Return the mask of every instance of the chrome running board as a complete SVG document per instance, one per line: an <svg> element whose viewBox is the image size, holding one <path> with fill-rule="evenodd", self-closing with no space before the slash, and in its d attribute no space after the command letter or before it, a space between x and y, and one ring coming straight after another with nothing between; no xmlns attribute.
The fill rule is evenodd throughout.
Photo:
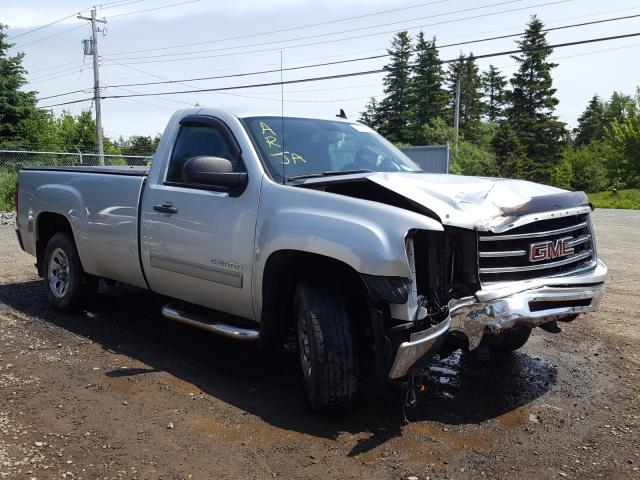
<svg viewBox="0 0 640 480"><path fill-rule="evenodd" d="M247 341L259 340L259 330L253 329L249 329L231 325L220 322L196 313L190 312L180 307L173 302L162 307L162 315L166 318L177 321L198 328L238 340Z"/></svg>

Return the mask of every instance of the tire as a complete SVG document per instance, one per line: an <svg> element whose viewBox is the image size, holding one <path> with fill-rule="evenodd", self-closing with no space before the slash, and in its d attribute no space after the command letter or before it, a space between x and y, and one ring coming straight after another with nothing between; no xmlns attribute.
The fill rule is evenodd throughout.
<svg viewBox="0 0 640 480"><path fill-rule="evenodd" d="M354 341L346 307L336 294L324 286L310 284L305 282L299 285L295 293L294 306L297 324L297 332L300 362L309 404L314 411L328 411L333 410L351 401L355 396L358 386L358 374Z"/></svg>
<svg viewBox="0 0 640 480"><path fill-rule="evenodd" d="M506 354L519 349L525 345L529 338L532 330L529 326L515 326L499 334L496 339L496 344L490 347L492 353L497 354Z"/></svg>
<svg viewBox="0 0 640 480"><path fill-rule="evenodd" d="M52 306L63 312L75 312L81 309L88 301L94 297L97 290L99 279L84 272L73 240L68 233L59 232L52 236L46 247L43 259L43 279L48 300Z"/></svg>

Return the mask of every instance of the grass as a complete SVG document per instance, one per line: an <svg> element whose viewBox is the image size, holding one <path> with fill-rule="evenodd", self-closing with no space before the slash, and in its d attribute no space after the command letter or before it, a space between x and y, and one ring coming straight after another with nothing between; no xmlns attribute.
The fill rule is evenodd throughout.
<svg viewBox="0 0 640 480"><path fill-rule="evenodd" d="M618 190L617 192L607 191L589 194L589 198L596 208L630 209L640 209L640 189L629 189L625 190Z"/></svg>
<svg viewBox="0 0 640 480"><path fill-rule="evenodd" d="M17 176L16 173L8 171L0 171L0 211L12 211L15 209L14 200L15 185Z"/></svg>

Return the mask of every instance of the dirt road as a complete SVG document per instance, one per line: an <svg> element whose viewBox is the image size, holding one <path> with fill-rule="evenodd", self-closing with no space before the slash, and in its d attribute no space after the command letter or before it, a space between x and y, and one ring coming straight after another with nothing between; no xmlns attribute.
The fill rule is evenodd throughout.
<svg viewBox="0 0 640 480"><path fill-rule="evenodd" d="M19 250L12 227L0 227L0 478L31 479L95 479L334 478L399 479L413 476L421 479L462 478L640 478L640 212L601 210L594 213L600 253L610 265L610 278L603 309L562 327L564 331L556 336L538 329L523 350L505 359L476 363L459 354L433 366L426 374L427 389L416 408L408 412L410 425L402 427L398 392L368 391L350 410L325 417L308 412L299 384L294 351L270 363L265 363L253 347L229 341L165 320L158 314L161 298L135 289L105 287L96 306L81 315L63 315L50 309L30 257Z"/></svg>

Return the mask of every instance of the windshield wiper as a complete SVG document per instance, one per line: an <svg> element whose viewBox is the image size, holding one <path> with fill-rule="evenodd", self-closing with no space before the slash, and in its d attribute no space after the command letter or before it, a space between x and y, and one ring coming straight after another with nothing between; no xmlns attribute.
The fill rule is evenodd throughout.
<svg viewBox="0 0 640 480"><path fill-rule="evenodd" d="M327 176L332 176L353 174L362 173L367 173L372 172L372 170L364 169L356 169L352 170L332 170L328 171L305 174L286 177L288 181L301 179L312 178L317 178Z"/></svg>

